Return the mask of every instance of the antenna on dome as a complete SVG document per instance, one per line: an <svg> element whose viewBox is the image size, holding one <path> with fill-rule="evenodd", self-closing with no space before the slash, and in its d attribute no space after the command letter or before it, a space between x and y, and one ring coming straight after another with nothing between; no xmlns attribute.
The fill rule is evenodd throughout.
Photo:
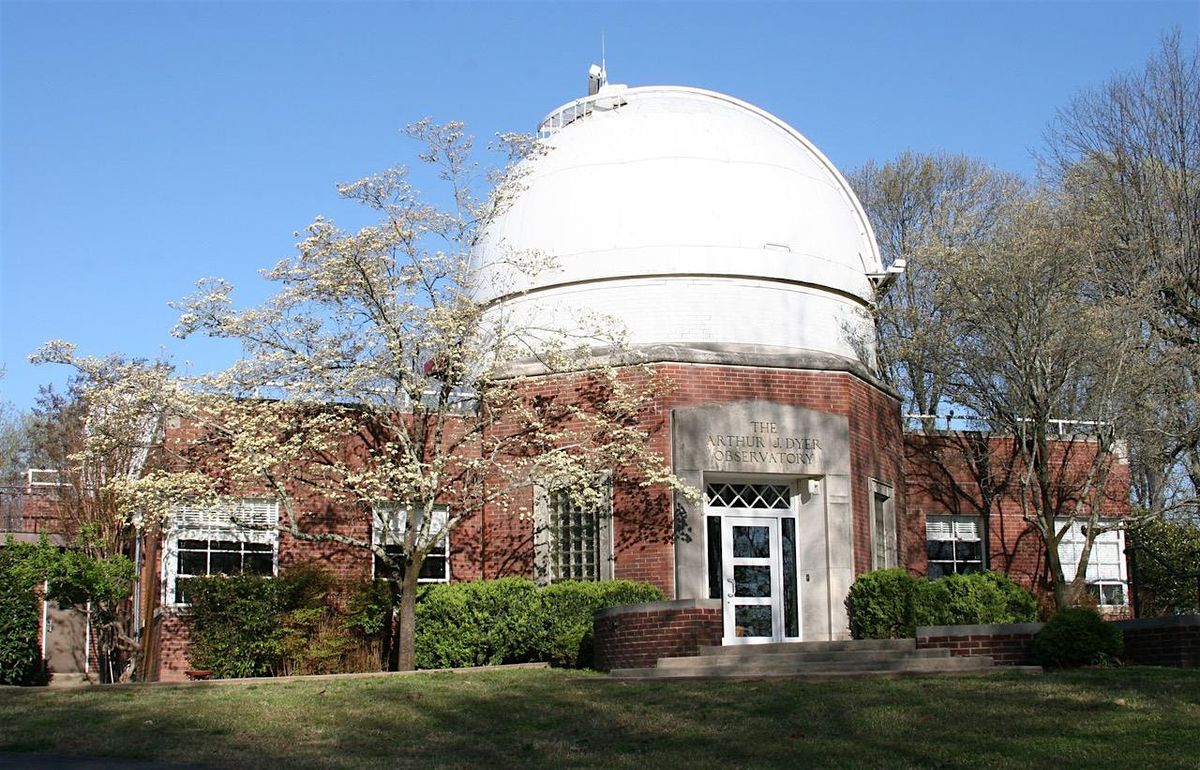
<svg viewBox="0 0 1200 770"><path fill-rule="evenodd" d="M601 38L601 65L592 64L589 68L588 75L588 96L593 96L598 94L599 90L607 84L607 78L605 54L605 36L602 29Z"/></svg>

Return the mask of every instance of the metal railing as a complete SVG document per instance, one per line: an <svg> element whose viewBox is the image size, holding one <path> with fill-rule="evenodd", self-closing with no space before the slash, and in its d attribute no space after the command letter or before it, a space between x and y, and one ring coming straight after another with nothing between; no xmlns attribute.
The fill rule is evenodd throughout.
<svg viewBox="0 0 1200 770"><path fill-rule="evenodd" d="M931 424L933 430L957 431L1009 432L995 430L994 421L974 414L958 414L951 411L943 414L920 414L912 413L904 415L905 427L921 429ZM1052 419L1048 421L1053 435L1061 436L1094 434L1098 428L1110 424L1104 421L1082 420ZM1027 423L1033 421L1027 418L1018 421Z"/></svg>

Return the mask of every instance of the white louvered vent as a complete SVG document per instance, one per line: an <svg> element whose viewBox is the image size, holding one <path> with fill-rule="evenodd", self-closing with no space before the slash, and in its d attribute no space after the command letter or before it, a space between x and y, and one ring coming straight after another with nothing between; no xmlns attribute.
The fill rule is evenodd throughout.
<svg viewBox="0 0 1200 770"><path fill-rule="evenodd" d="M381 544L402 543L407 513L407 507L395 502L382 502L375 504L373 512L373 529L375 542ZM447 508L442 505L436 505L433 510L432 517L428 531L430 535L437 539L438 534L444 530L447 522Z"/></svg>
<svg viewBox="0 0 1200 770"><path fill-rule="evenodd" d="M960 517L955 519L954 524L956 538L960 540L971 541L980 539L980 531L978 518L968 517L964 518Z"/></svg>
<svg viewBox="0 0 1200 770"><path fill-rule="evenodd" d="M953 538L952 522L949 517L931 517L926 521L927 539L932 540L949 540Z"/></svg>
<svg viewBox="0 0 1200 770"><path fill-rule="evenodd" d="M223 501L213 506L181 506L175 509L174 529L191 533L204 532L228 532L232 530L273 531L278 528L278 505L275 500L263 498L240 498Z"/></svg>

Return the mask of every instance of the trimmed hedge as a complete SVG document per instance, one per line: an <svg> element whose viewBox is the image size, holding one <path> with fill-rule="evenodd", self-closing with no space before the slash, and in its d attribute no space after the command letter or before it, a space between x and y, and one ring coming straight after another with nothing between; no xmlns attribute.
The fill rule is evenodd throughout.
<svg viewBox="0 0 1200 770"><path fill-rule="evenodd" d="M366 583L347 593L344 603L330 600L337 588L328 574L318 569L298 567L273 578L247 575L196 578L189 581L191 643L186 656L194 668L212 671L215 678L365 670L364 645L379 641L391 617L391 596L383 582ZM666 597L656 586L628 581L565 582L539 589L532 581L519 578L423 586L417 599L415 649L417 668L448 668L542 661L561 666L588 666L592 659L592 625L594 612L608 607L661 600ZM373 665L377 671L380 662L376 646Z"/></svg>
<svg viewBox="0 0 1200 770"><path fill-rule="evenodd" d="M846 601L852 637L859 639L913 637L917 626L963 625L1030 622L1037 620L1038 610L1035 596L1000 573L990 572L950 575L932 581L916 578L902 568L866 572L855 582Z"/></svg>
<svg viewBox="0 0 1200 770"><path fill-rule="evenodd" d="M596 582L567 581L548 586L540 592L541 610L545 630L539 652L539 658L558 666L571 667L591 667L593 659L592 635L594 614L599 610L617 606L664 600L665 596L661 590L651 584L620 580Z"/></svg>
<svg viewBox="0 0 1200 770"><path fill-rule="evenodd" d="M665 595L656 587L648 584L619 580L596 582L565 581L540 589L531 581L519 578L498 579L426 587L418 600L416 620L416 659L418 668L458 667L541 661L568 667L590 665L592 658L591 630L594 612L608 607L661 600Z"/></svg>
<svg viewBox="0 0 1200 770"><path fill-rule="evenodd" d="M1094 608L1074 607L1060 610L1045 624L1034 640L1035 653L1040 664L1049 668L1069 668L1109 663L1117 659L1123 650L1123 633L1117 626L1104 621Z"/></svg>
<svg viewBox="0 0 1200 770"><path fill-rule="evenodd" d="M496 580L437 585L424 589L417 601L415 655L417 668L446 668L491 665L534 660L535 638L539 632L537 587L532 581L519 578L505 578Z"/></svg>
<svg viewBox="0 0 1200 770"><path fill-rule="evenodd" d="M917 581L903 567L875 571L861 575L852 586L846 602L852 638L859 639L905 638L915 636L914 598L917 588Z"/></svg>

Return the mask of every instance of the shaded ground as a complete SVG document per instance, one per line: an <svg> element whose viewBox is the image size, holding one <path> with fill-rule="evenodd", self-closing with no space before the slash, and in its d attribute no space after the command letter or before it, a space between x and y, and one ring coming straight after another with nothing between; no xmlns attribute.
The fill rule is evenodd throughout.
<svg viewBox="0 0 1200 770"><path fill-rule="evenodd" d="M1099 767L1200 767L1200 671L1133 667L1048 675L846 681L803 683L786 681L617 683L594 674L554 670L512 670L422 676L208 685L0 691L0 751L50 753L247 768L280 766L334 768L460 766L521 767L827 766L832 767L1015 767L1059 765Z"/></svg>

